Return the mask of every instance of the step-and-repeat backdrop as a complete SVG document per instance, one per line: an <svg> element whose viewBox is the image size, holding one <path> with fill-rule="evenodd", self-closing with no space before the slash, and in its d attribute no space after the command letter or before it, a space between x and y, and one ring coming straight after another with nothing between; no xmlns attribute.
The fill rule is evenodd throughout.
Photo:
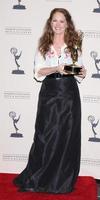
<svg viewBox="0 0 100 200"><path fill-rule="evenodd" d="M18 173L22 171L26 165L30 148L33 141L34 133L34 129L37 107L38 95L41 85L41 83L36 82L33 78L34 60L34 56L38 40L41 35L45 22L48 17L51 10L56 7L62 7L69 10L74 20L76 27L84 32L83 47L83 60L87 70L87 77L79 84L82 106L82 143L81 164L80 175L92 176L100 180L100 0L90 0L86 1L82 0L35 0L37 1L29 0L1 0L0 3L0 172L9 173Z"/></svg>

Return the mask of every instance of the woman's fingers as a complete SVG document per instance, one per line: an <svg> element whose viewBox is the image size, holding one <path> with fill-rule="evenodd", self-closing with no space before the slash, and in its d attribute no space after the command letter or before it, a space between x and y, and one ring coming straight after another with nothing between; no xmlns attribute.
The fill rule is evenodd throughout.
<svg viewBox="0 0 100 200"><path fill-rule="evenodd" d="M87 71L85 67L83 65L82 68L80 71L79 76L83 78L87 77L86 76L86 73Z"/></svg>

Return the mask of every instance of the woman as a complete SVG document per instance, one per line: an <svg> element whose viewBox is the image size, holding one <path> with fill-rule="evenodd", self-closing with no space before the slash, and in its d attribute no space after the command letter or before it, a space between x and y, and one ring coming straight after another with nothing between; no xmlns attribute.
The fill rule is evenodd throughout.
<svg viewBox="0 0 100 200"><path fill-rule="evenodd" d="M30 151L28 163L26 167L22 173L15 178L14 182L20 189L20 191L47 192L50 193L67 193L73 191L76 180L79 173L80 163L81 135L81 112L80 99L79 92L77 84L77 79L78 77L82 79L86 76L86 71L82 63L82 35L76 31L71 17L68 11L62 8L56 8L51 11L49 19L47 20L43 35L42 36L39 41L39 45L38 50L35 57L35 79L42 82L41 90L40 90L35 129L34 141ZM73 55L73 50L77 50L78 54L78 58L76 60L76 64L80 65L82 68L78 76L72 74L65 71L64 68L65 65L69 65L75 62Z"/></svg>

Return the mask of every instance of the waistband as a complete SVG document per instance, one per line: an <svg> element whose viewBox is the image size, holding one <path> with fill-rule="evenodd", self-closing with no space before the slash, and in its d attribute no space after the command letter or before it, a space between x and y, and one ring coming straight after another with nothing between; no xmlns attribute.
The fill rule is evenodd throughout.
<svg viewBox="0 0 100 200"><path fill-rule="evenodd" d="M57 73L52 73L54 74L47 75L46 78L52 78L59 79L64 77L68 78L67 77L71 76L72 77L74 75L68 75Z"/></svg>

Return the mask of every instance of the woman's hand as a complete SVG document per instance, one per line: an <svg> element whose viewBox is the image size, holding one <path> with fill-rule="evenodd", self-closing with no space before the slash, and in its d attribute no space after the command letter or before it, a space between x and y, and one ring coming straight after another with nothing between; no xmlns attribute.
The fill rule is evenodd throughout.
<svg viewBox="0 0 100 200"><path fill-rule="evenodd" d="M57 72L61 74L66 74L67 76L68 73L64 71L64 66L66 65L61 65L57 66Z"/></svg>
<svg viewBox="0 0 100 200"><path fill-rule="evenodd" d="M84 79L86 77L86 73L87 71L83 65L82 68L80 71L79 75L78 76Z"/></svg>

